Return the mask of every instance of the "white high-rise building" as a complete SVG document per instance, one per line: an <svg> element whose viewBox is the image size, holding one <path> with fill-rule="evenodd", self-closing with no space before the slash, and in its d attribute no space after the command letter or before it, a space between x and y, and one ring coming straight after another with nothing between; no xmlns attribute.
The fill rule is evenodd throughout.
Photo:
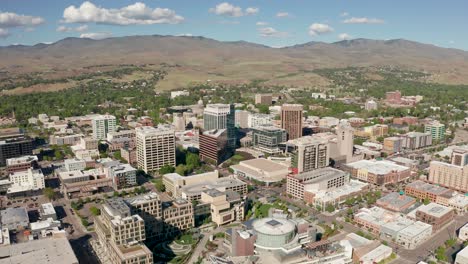
<svg viewBox="0 0 468 264"><path fill-rule="evenodd" d="M353 154L354 140L354 130L349 123L341 121L339 124L336 128L337 138L338 143L337 145L340 156L346 156L346 162L350 162L352 158Z"/></svg>
<svg viewBox="0 0 468 264"><path fill-rule="evenodd" d="M272 125L273 123L274 115L268 114L255 113L251 113L248 117L248 126L249 128L253 128L264 125Z"/></svg>
<svg viewBox="0 0 468 264"><path fill-rule="evenodd" d="M107 133L115 132L116 130L116 117L111 115L95 115L97 116L93 116L92 120L93 138L100 140L106 139L107 135Z"/></svg>
<svg viewBox="0 0 468 264"><path fill-rule="evenodd" d="M157 128L145 126L136 128L136 151L138 167L146 172L159 170L162 166L167 165L176 166L175 153L175 137L174 130L166 126L160 126Z"/></svg>

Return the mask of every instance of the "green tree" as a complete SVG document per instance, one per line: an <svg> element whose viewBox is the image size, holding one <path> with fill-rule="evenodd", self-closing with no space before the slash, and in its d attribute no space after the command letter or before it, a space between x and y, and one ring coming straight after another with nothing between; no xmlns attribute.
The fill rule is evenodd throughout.
<svg viewBox="0 0 468 264"><path fill-rule="evenodd" d="M200 160L198 155L193 153L188 153L186 157L186 165L188 166L192 166L193 169L195 169L199 167L200 165Z"/></svg>
<svg viewBox="0 0 468 264"><path fill-rule="evenodd" d="M325 210L330 213L331 213L335 211L335 207L331 204L327 204Z"/></svg>
<svg viewBox="0 0 468 264"><path fill-rule="evenodd" d="M82 225L86 227L89 226L89 223L87 219L86 218L82 218L81 221Z"/></svg>
<svg viewBox="0 0 468 264"><path fill-rule="evenodd" d="M54 200L56 196L56 195L55 191L51 188L49 187L47 187L43 189L43 195L49 199L50 200Z"/></svg>
<svg viewBox="0 0 468 264"><path fill-rule="evenodd" d="M173 166L166 164L167 165L163 165L159 170L159 174L162 175L170 173L172 173L176 170L175 169Z"/></svg>
<svg viewBox="0 0 468 264"><path fill-rule="evenodd" d="M265 114L269 114L270 113L269 108L269 106L267 105L261 104L257 104L256 107L259 111L259 113Z"/></svg>
<svg viewBox="0 0 468 264"><path fill-rule="evenodd" d="M91 208L90 206L90 211L92 215L96 216L100 215L101 211L100 213L100 209L94 206L92 206Z"/></svg>
<svg viewBox="0 0 468 264"><path fill-rule="evenodd" d="M164 184L163 183L162 179L157 179L153 181L154 184L156 188L159 192L165 192L166 189Z"/></svg>
<svg viewBox="0 0 468 264"><path fill-rule="evenodd" d="M62 160L64 157L61 151L57 149L57 150L54 151L54 156L56 160Z"/></svg>
<svg viewBox="0 0 468 264"><path fill-rule="evenodd" d="M182 164L180 164L175 168L175 172L178 173L178 174L183 176L186 175L186 174L188 170L186 166Z"/></svg>
<svg viewBox="0 0 468 264"><path fill-rule="evenodd" d="M425 197L423 201L424 205L428 205L430 202L430 201L426 196L426 199Z"/></svg>

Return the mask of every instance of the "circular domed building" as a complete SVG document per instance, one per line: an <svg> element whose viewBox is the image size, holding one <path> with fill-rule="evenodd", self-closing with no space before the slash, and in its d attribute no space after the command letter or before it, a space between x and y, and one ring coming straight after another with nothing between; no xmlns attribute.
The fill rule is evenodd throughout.
<svg viewBox="0 0 468 264"><path fill-rule="evenodd" d="M251 224L257 236L256 242L255 243L256 247L269 250L278 249L287 244L293 240L296 234L296 224L290 220L283 218L264 218L256 220Z"/></svg>

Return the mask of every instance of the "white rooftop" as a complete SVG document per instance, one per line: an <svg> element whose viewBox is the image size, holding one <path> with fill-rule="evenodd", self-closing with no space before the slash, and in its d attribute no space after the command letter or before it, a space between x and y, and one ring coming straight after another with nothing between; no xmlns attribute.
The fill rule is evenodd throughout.
<svg viewBox="0 0 468 264"><path fill-rule="evenodd" d="M53 263L68 264L79 264L78 260L65 235L64 234L59 236L55 234L53 237L45 239L29 241L25 243L13 244L6 246L0 248L0 264L49 264Z"/></svg>
<svg viewBox="0 0 468 264"><path fill-rule="evenodd" d="M355 169L366 170L370 173L380 175L384 175L393 172L401 172L409 169L408 167L399 165L393 162L386 160L361 160L359 161L346 164L347 166Z"/></svg>

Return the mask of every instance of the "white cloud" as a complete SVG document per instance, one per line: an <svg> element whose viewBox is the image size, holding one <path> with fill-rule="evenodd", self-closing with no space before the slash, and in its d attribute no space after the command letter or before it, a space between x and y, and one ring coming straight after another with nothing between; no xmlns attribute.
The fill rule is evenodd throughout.
<svg viewBox="0 0 468 264"><path fill-rule="evenodd" d="M259 28L258 31L262 37L287 37L288 35L288 33L286 32L279 31L271 27L267 27L263 28Z"/></svg>
<svg viewBox="0 0 468 264"><path fill-rule="evenodd" d="M35 31L35 28L33 27L28 27L24 28L24 31L27 32L31 32Z"/></svg>
<svg viewBox="0 0 468 264"><path fill-rule="evenodd" d="M287 12L278 12L276 15L276 17L280 17L280 18L284 17L288 17L291 15Z"/></svg>
<svg viewBox="0 0 468 264"><path fill-rule="evenodd" d="M246 7L245 13L249 15L253 15L258 13L259 12L259 8L252 7L248 7L247 9Z"/></svg>
<svg viewBox="0 0 468 264"><path fill-rule="evenodd" d="M24 26L36 26L44 23L45 22L44 18L40 17L21 15L19 15L15 13L7 12L3 12L5 13L0 13L0 27L3 28L19 27Z"/></svg>
<svg viewBox="0 0 468 264"><path fill-rule="evenodd" d="M239 17L244 15L242 9L242 8L233 5L227 2L225 2L218 4L216 7L212 8L209 9L209 12L219 15L234 17Z"/></svg>
<svg viewBox="0 0 468 264"><path fill-rule="evenodd" d="M454 40L450 40L449 43L450 44L455 44L455 41Z"/></svg>
<svg viewBox="0 0 468 264"><path fill-rule="evenodd" d="M348 24L381 24L385 23L385 21L381 19L374 18L360 17L351 17L353 18L345 19L343 22L343 23Z"/></svg>
<svg viewBox="0 0 468 264"><path fill-rule="evenodd" d="M194 35L190 33L182 33L184 34L179 34L175 36L184 37L191 37Z"/></svg>
<svg viewBox="0 0 468 264"><path fill-rule="evenodd" d="M235 6L227 2L224 2L217 5L213 8L210 8L209 11L211 13L215 13L213 14L231 17L239 17L247 15L253 15L258 13L259 12L259 8L253 7L249 7L244 10L240 7L239 6Z"/></svg>
<svg viewBox="0 0 468 264"><path fill-rule="evenodd" d="M268 24L268 22L266 22L260 21L256 23L256 26L267 26Z"/></svg>
<svg viewBox="0 0 468 264"><path fill-rule="evenodd" d="M62 22L67 23L85 23L92 22L100 24L125 25L139 25L162 24L178 24L185 19L181 16L176 14L173 10L165 8L155 8L153 9L140 2L117 9L108 9L97 6L87 0L78 7L72 5L66 8L63 13L63 18Z"/></svg>
<svg viewBox="0 0 468 264"><path fill-rule="evenodd" d="M63 26L59 26L56 30L58 32L84 32L88 30L88 26L86 25L82 25L74 28L72 27L68 27L61 25Z"/></svg>
<svg viewBox="0 0 468 264"><path fill-rule="evenodd" d="M10 34L8 30L6 29L4 29L0 28L0 38L6 38L10 36Z"/></svg>
<svg viewBox="0 0 468 264"><path fill-rule="evenodd" d="M340 40L348 40L352 38L352 36L346 33L341 33L343 34L339 34L338 37Z"/></svg>
<svg viewBox="0 0 468 264"><path fill-rule="evenodd" d="M332 32L334 29L328 25L326 24L314 23L309 26L309 35L314 36L322 34L324 34Z"/></svg>
<svg viewBox="0 0 468 264"><path fill-rule="evenodd" d="M80 38L88 38L98 40L112 37L112 33L108 32L97 32L95 33L82 33L80 36Z"/></svg>
<svg viewBox="0 0 468 264"><path fill-rule="evenodd" d="M343 12L339 15L342 17L346 17L349 16L349 13L347 12Z"/></svg>

